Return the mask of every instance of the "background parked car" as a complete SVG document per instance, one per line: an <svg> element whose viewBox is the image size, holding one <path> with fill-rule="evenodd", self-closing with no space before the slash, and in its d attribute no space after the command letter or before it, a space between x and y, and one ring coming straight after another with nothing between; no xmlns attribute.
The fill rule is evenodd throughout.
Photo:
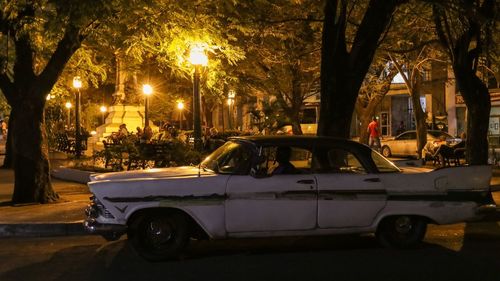
<svg viewBox="0 0 500 281"><path fill-rule="evenodd" d="M395 156L414 157L418 157L417 150L417 136L415 130L411 130L402 133L394 138L382 139L381 142L381 153L386 157ZM455 138L449 134L445 132L437 130L427 130L427 143L424 147L436 147L442 144L446 144L452 146L461 142L461 138ZM423 153L428 153L424 151Z"/></svg>

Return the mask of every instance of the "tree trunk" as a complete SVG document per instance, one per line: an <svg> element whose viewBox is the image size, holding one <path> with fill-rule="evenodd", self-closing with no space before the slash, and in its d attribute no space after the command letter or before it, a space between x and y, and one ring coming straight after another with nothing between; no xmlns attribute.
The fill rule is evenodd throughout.
<svg viewBox="0 0 500 281"><path fill-rule="evenodd" d="M426 115L421 106L420 101L420 84L421 80L419 75L417 74L416 80L413 84L409 89L413 106L414 116L416 124L417 140L417 148L416 146L417 151L418 159L421 159L422 155L422 151L425 146L427 142L427 132Z"/></svg>
<svg viewBox="0 0 500 281"><path fill-rule="evenodd" d="M368 113L367 111L369 110L364 110L362 114L361 116L360 114L360 119L361 123L360 128L360 135L359 142L364 144L368 144L369 138L369 133L367 130L368 126L371 121L370 115L371 117L373 113Z"/></svg>
<svg viewBox="0 0 500 281"><path fill-rule="evenodd" d="M454 71L458 87L466 103L468 112L467 117L467 138L466 142L467 152L467 162L471 165L482 165L487 164L488 158L488 138L487 140L489 121L489 117L491 106L490 96L487 88L481 80L469 69L465 69L460 65L454 65Z"/></svg>
<svg viewBox="0 0 500 281"><path fill-rule="evenodd" d="M371 0L355 36L350 52L347 51L346 35L347 17L347 8L344 1L328 0L325 6L325 17L323 26L321 72L321 94L320 117L318 128L318 135L345 138L349 138L352 117L359 90L371 64L381 36L388 24L396 7L406 1L400 0Z"/></svg>
<svg viewBox="0 0 500 281"><path fill-rule="evenodd" d="M295 119L296 120L291 119L292 127L293 136L294 135L302 135L303 133L300 125L300 121L297 115Z"/></svg>
<svg viewBox="0 0 500 281"><path fill-rule="evenodd" d="M12 114L13 124L11 133L13 134L13 150L15 174L15 185L12 200L13 203L30 203L34 202L43 203L51 202L57 200L58 196L54 191L51 184L50 175L50 166L48 156L48 145L45 134L43 110L44 105L43 101L33 100L25 98L12 105Z"/></svg>
<svg viewBox="0 0 500 281"><path fill-rule="evenodd" d="M6 148L4 162L1 168L8 169L12 169L13 167L13 155L12 142L13 134L8 132L5 147ZM13 123L13 119L12 110L9 119L8 126L8 130L12 132L14 121Z"/></svg>

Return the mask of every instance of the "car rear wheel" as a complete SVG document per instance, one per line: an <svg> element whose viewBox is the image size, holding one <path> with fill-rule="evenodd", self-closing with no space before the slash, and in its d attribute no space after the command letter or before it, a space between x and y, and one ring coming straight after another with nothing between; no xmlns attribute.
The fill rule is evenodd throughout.
<svg viewBox="0 0 500 281"><path fill-rule="evenodd" d="M389 147L388 146L384 146L383 145L382 150L381 152L384 157L390 157L391 155L391 151Z"/></svg>
<svg viewBox="0 0 500 281"><path fill-rule="evenodd" d="M400 216L394 216L386 218L379 224L376 234L378 240L383 246L391 248L412 248L418 246L421 242L425 235L427 227L427 223L425 219L421 217L402 215Z"/></svg>
<svg viewBox="0 0 500 281"><path fill-rule="evenodd" d="M185 217L181 214L166 214L148 214L140 216L131 223L129 227L128 237L132 244L134 249L144 258L151 261L159 261L176 258L186 246L190 238L188 223Z"/></svg>

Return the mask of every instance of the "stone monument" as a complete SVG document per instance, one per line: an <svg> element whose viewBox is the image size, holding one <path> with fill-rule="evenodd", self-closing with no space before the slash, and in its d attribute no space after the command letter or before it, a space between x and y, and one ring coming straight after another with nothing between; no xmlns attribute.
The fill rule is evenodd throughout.
<svg viewBox="0 0 500 281"><path fill-rule="evenodd" d="M129 132L135 132L137 127L144 128L145 117L144 110L145 112L144 106L125 104L125 85L128 74L123 65L123 61L118 53L115 55L116 59L116 76L115 91L113 94L113 104L108 109L108 114L103 125L96 128L96 134L88 139L87 151L86 155L92 155L94 149L100 150L104 147L102 141L104 140L114 132L118 132L119 126L125 123ZM153 131L158 130L158 127L153 127Z"/></svg>

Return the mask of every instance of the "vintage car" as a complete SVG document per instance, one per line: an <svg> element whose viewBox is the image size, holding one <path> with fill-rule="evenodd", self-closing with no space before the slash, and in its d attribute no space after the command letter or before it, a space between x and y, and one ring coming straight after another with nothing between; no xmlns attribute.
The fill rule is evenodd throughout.
<svg viewBox="0 0 500 281"><path fill-rule="evenodd" d="M216 150L197 166L177 167L98 174L92 175L88 186L93 194L84 227L91 233L97 233L108 239L116 239L126 233L135 250L147 260L162 260L176 257L184 248L190 239L215 239L251 237L322 235L353 233L374 233L383 245L403 248L416 246L423 238L428 223L447 224L480 218L484 212L496 209L489 189L491 166L452 167L417 173L413 170L401 170L377 152L362 144L347 140L309 136L277 136L261 137L235 137ZM288 169L277 172L284 158L289 158Z"/></svg>

